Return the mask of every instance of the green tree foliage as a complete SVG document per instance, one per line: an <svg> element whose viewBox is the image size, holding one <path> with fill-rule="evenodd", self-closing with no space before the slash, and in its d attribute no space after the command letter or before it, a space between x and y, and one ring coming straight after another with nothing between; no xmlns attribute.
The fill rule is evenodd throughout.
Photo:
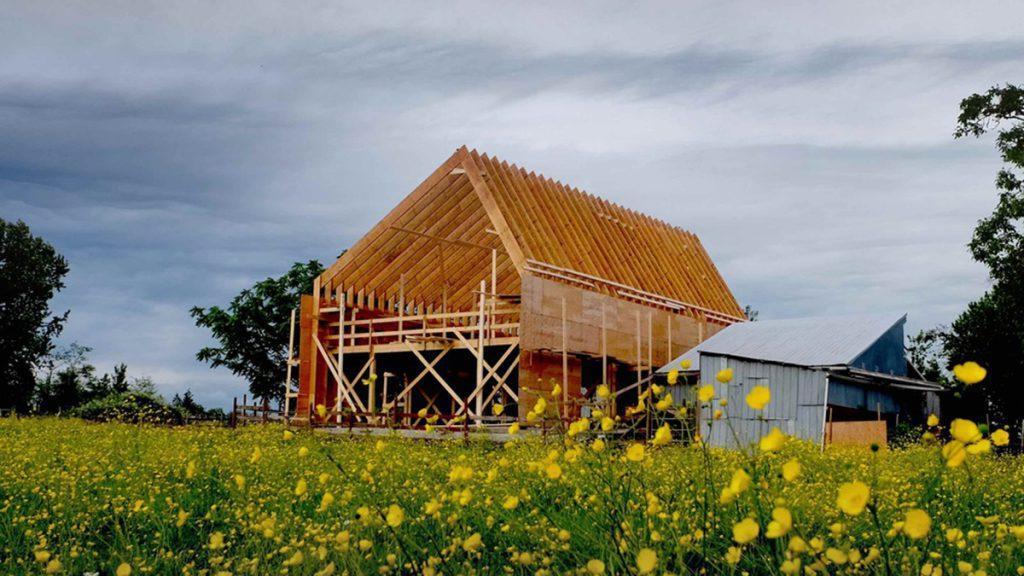
<svg viewBox="0 0 1024 576"><path fill-rule="evenodd" d="M194 307L191 312L197 326L209 329L220 346L203 347L197 354L198 359L215 367L225 367L248 381L250 391L255 398L269 400L280 399L282 395L289 334L289 322L291 310L298 308L301 294L310 292L313 280L323 272L323 266L315 260L304 263L296 263L284 276L262 280L233 298L226 310L216 306L208 308Z"/></svg>
<svg viewBox="0 0 1024 576"><path fill-rule="evenodd" d="M907 352L910 362L921 374L924 379L936 383L949 384L949 375L944 366L945 360L943 345L947 329L942 327L932 329L922 330L915 335L907 337Z"/></svg>
<svg viewBox="0 0 1024 576"><path fill-rule="evenodd" d="M980 419L989 418L994 422L1019 423L1024 414L1024 309L1024 148L1024 90L1014 85L993 88L982 94L975 94L962 101L956 137L979 136L994 131L996 145L1005 164L996 177L999 200L992 214L978 223L969 247L973 257L988 267L992 283L990 290L966 309L953 323L944 337L944 349L950 366L969 360L977 361L988 369L988 376L984 384L964 389L955 405L957 410Z"/></svg>
<svg viewBox="0 0 1024 576"><path fill-rule="evenodd" d="M55 349L41 361L32 402L33 412L43 414L59 414L87 402L112 396L122 395L130 392L151 397L157 401L161 401L151 380L147 377L128 377L126 364L119 364L114 367L113 372L97 376L97 369L87 360L91 349L73 342L70 346Z"/></svg>
<svg viewBox="0 0 1024 576"><path fill-rule="evenodd" d="M61 331L69 313L53 315L48 304L55 294L64 287L63 279L69 270L67 262L49 243L33 235L27 225L20 221L13 223L0 219L0 407L26 411L34 392L37 369L41 360L53 350L53 340Z"/></svg>

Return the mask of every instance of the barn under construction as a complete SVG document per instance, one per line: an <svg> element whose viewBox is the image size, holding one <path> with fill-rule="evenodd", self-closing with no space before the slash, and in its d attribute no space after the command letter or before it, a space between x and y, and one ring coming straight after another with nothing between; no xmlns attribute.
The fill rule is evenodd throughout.
<svg viewBox="0 0 1024 576"><path fill-rule="evenodd" d="M285 410L295 419L321 423L348 421L422 427L424 411L481 425L524 417L541 393L549 396L556 385L562 388L552 407L561 417L571 418L599 384L606 384L618 396L633 394L652 371L727 325L745 320L738 304L696 235L501 160L461 147L313 282L312 294L303 298L298 323L298 390L288 387ZM500 418L493 415L495 403L504 408Z"/></svg>

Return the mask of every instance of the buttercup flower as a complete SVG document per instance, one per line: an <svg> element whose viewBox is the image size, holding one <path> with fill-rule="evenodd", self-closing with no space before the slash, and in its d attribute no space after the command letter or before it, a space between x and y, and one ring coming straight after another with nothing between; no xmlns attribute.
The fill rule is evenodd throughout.
<svg viewBox="0 0 1024 576"><path fill-rule="evenodd" d="M837 505L844 513L854 516L861 514L866 506L870 496L870 490L868 486L862 482L858 481L845 483L840 486L837 499Z"/></svg>
<svg viewBox="0 0 1024 576"><path fill-rule="evenodd" d="M906 512L902 529L904 533L912 539L920 539L926 536L930 530L931 526L931 518L924 510L918 509L911 509Z"/></svg>
<svg viewBox="0 0 1024 576"><path fill-rule="evenodd" d="M656 552L649 548L643 548L637 553L636 560L636 566L639 574L649 574L655 569L658 563L658 557Z"/></svg>
<svg viewBox="0 0 1024 576"><path fill-rule="evenodd" d="M746 518L745 519L733 525L732 532L734 541L741 545L746 544L754 540L759 535L759 526L752 518Z"/></svg>
<svg viewBox="0 0 1024 576"><path fill-rule="evenodd" d="M715 392L713 385L704 385L699 388L698 393L698 398L700 402L705 403L709 402L713 399Z"/></svg>
<svg viewBox="0 0 1024 576"><path fill-rule="evenodd" d="M753 387L746 397L746 402L749 407L755 410L761 410L770 402L770 391L768 387L758 385Z"/></svg>
<svg viewBox="0 0 1024 576"><path fill-rule="evenodd" d="M985 378L987 371L977 363L972 361L967 361L962 364L954 365L953 372L956 378L967 385L971 385L979 383Z"/></svg>

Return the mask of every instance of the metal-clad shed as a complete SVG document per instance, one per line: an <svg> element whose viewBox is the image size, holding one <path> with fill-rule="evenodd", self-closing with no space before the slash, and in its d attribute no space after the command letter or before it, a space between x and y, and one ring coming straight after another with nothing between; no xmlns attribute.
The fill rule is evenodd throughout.
<svg viewBox="0 0 1024 576"><path fill-rule="evenodd" d="M727 399L726 417L709 427L718 404L702 408L699 429L712 445L731 447L754 442L775 427L792 436L816 442L839 441L843 434L874 430L864 438L871 441L885 440L885 432L900 422L918 422L937 409L937 395L942 389L938 385L918 379L906 360L903 345L904 316L860 316L751 322L729 326L658 370L663 375L689 361L688 375L672 391L677 401L693 400L696 383L713 383L718 399ZM744 401L748 392L755 385L769 386L773 399L762 412L753 411ZM728 384L717 383L715 376L723 368L733 369L733 378Z"/></svg>

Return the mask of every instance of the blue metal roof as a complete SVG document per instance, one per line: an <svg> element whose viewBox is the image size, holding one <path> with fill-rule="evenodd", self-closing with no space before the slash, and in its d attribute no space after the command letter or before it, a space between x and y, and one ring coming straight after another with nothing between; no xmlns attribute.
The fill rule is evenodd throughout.
<svg viewBox="0 0 1024 576"><path fill-rule="evenodd" d="M699 370L700 353L726 356L803 366L832 366L849 365L892 328L905 322L906 315L863 315L758 321L739 323L728 326L658 370L663 373L678 367L685 358L691 361L691 370Z"/></svg>

